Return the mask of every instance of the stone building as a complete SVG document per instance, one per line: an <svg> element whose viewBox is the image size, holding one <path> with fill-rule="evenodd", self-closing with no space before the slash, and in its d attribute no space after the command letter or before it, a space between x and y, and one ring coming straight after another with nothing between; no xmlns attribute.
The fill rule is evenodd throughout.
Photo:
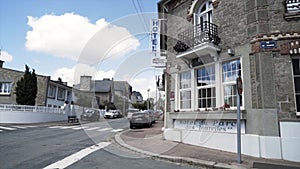
<svg viewBox="0 0 300 169"><path fill-rule="evenodd" d="M237 98L237 77L240 76L242 80L241 86L243 90L240 97L242 144L242 153L248 155L267 158L284 159L294 161L300 161L299 147L300 113L300 17L299 0L165 0L160 0L158 6L161 32L160 39L161 52L167 55L167 65L165 71L166 115L164 135L166 139L233 152L236 152L236 115L238 103Z"/></svg>
<svg viewBox="0 0 300 169"><path fill-rule="evenodd" d="M63 106L64 102L67 101L71 102L72 100L72 88L68 86L60 80L56 81L50 79L50 76L37 75L37 84L38 88L36 100L35 99L36 103L37 106L41 106L54 107L54 108ZM4 61L0 61L0 104L17 104L16 102L16 98L15 89L18 81L23 77L24 73L24 72L16 70L5 68L3 66Z"/></svg>
<svg viewBox="0 0 300 169"><path fill-rule="evenodd" d="M113 79L93 80L92 81L92 76L81 76L80 79L80 83L74 86L73 88L75 92L74 92L77 99L76 103L77 103L82 106L90 106L95 108L106 109L119 109L123 112L126 107L128 110L129 104L128 106L131 94L132 87L130 86L128 82L122 81L114 81ZM124 102L126 103L126 106L123 106Z"/></svg>

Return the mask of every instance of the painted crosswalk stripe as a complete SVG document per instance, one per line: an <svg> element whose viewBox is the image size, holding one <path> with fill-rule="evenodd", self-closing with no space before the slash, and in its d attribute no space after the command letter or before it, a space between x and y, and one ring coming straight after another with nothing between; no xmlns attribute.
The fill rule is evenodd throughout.
<svg viewBox="0 0 300 169"><path fill-rule="evenodd" d="M79 126L81 127L76 127L71 129L78 130L83 129L87 129L89 127L83 126Z"/></svg>
<svg viewBox="0 0 300 169"><path fill-rule="evenodd" d="M101 142L97 144L86 148L67 157L61 160L46 167L43 169L62 169L67 167L80 160L86 156L96 151L106 147L107 146L111 144L110 142Z"/></svg>
<svg viewBox="0 0 300 169"><path fill-rule="evenodd" d="M60 127L60 129L67 129L74 128L74 126L64 126Z"/></svg>
<svg viewBox="0 0 300 169"><path fill-rule="evenodd" d="M9 130L16 130L16 128L6 127L0 126L0 129Z"/></svg>
<svg viewBox="0 0 300 169"><path fill-rule="evenodd" d="M52 129L63 127L61 126L50 126L52 127L48 127Z"/></svg>
<svg viewBox="0 0 300 169"><path fill-rule="evenodd" d="M119 132L125 130L123 129L115 129L110 132Z"/></svg>
<svg viewBox="0 0 300 169"><path fill-rule="evenodd" d="M3 130L0 130L1 133Z"/></svg>
<svg viewBox="0 0 300 169"><path fill-rule="evenodd" d="M105 128L97 130L98 131L105 131L113 129L111 128Z"/></svg>
<svg viewBox="0 0 300 169"><path fill-rule="evenodd" d="M101 127L95 127L86 129L84 129L88 131L92 130L96 130L100 128Z"/></svg>
<svg viewBox="0 0 300 169"><path fill-rule="evenodd" d="M20 126L12 126L12 127L20 129L26 129L28 127Z"/></svg>

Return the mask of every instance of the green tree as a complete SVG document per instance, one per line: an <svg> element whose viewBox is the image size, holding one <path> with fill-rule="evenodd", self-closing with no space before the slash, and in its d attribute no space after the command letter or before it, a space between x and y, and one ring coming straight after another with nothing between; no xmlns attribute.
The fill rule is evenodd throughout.
<svg viewBox="0 0 300 169"><path fill-rule="evenodd" d="M23 76L17 83L16 90L15 88L16 100L17 104L24 105L35 105L35 101L37 94L37 79L34 68L32 72L31 73L29 68L26 64L25 66L25 71Z"/></svg>

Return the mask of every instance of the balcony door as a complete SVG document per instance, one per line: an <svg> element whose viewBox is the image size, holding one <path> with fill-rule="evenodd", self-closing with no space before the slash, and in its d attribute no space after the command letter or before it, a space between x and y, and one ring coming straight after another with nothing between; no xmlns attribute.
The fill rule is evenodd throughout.
<svg viewBox="0 0 300 169"><path fill-rule="evenodd" d="M212 9L213 11L212 1L210 0L206 1L200 6L200 7L197 12L198 13L194 13L194 26L201 24L201 25L206 21L210 23L212 23Z"/></svg>

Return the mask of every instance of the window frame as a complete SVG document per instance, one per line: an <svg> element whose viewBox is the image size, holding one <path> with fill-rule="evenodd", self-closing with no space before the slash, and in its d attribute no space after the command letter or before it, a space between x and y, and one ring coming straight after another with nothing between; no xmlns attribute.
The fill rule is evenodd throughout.
<svg viewBox="0 0 300 169"><path fill-rule="evenodd" d="M11 95L12 89L12 82L8 81L0 81L0 95L5 95L6 96Z"/></svg>
<svg viewBox="0 0 300 169"><path fill-rule="evenodd" d="M212 0L207 0L203 2L197 10L195 14L194 12L194 26L201 24L203 23L201 22L207 21L210 23L213 23L213 16L212 18L213 13L213 9ZM206 9L204 11L200 11L205 7ZM201 18L206 18L202 20Z"/></svg>
<svg viewBox="0 0 300 169"><path fill-rule="evenodd" d="M237 77L238 73L242 78L242 62L240 57L239 59L235 59L222 62L221 65L221 75L220 80L221 82L222 100L221 100L224 106L226 102L227 103L230 107L230 109L236 109L237 107L237 95L236 90L237 92L236 80L238 76ZM223 65L226 63L233 62L237 62L235 61L239 61L239 67L236 67L237 69L233 71L234 70L232 70L225 72L224 73L224 69ZM224 80L224 74L230 74L228 73L232 74L235 73L235 77L233 76L231 76L229 80ZM233 92L229 92L232 94L226 95L226 93L225 88L230 86L233 87L229 90L233 90ZM240 106L243 107L243 93L240 97ZM229 103L228 100L226 101L226 96L231 96L233 102Z"/></svg>
<svg viewBox="0 0 300 169"><path fill-rule="evenodd" d="M292 68L293 74L292 72L293 80L293 88L294 86L293 90L294 94L295 106L296 114L300 114L300 90L298 91L297 91L295 78L299 78L300 79L300 57L294 57L290 60L292 60ZM299 67L299 71L298 69L299 72L296 72L299 74L295 75L294 64L293 60L294 62L294 60L298 60ZM298 97L299 100L297 100L297 95ZM299 101L299 103L296 102Z"/></svg>
<svg viewBox="0 0 300 169"><path fill-rule="evenodd" d="M196 73L195 72L196 79L195 77L196 83L196 104L196 108L202 110L204 110L208 108L212 108L216 107L217 98L216 95L216 72L216 63L208 65L199 67L195 69L194 69ZM208 82L212 82L207 85L199 85L199 78L203 77L202 78L213 77L212 79L213 80ZM205 100L206 106L208 102L208 100L211 100L212 103L214 99L214 104L210 107L200 107L200 100ZM199 97L199 91L201 90L206 90L206 96L202 98ZM204 76L199 76L199 71L200 69L204 70ZM207 91L209 89L211 89L211 96L209 97L208 98ZM213 73L211 74L209 74L210 72L206 70L209 70L209 68L212 68L211 72ZM214 96L212 95L213 91L212 91L214 88Z"/></svg>
<svg viewBox="0 0 300 169"><path fill-rule="evenodd" d="M182 110L191 110L192 108L192 75L191 71L184 71L179 73L179 109ZM189 98L183 98L183 93L187 93L185 92L189 92ZM184 106L183 102L188 103L188 107L182 107ZM182 80L183 78L181 77L184 77L184 80ZM186 85L188 86L183 86Z"/></svg>
<svg viewBox="0 0 300 169"><path fill-rule="evenodd" d="M51 85L49 85L48 90L48 96L47 94L48 98L54 98L52 99L56 98L57 88L57 86Z"/></svg>

